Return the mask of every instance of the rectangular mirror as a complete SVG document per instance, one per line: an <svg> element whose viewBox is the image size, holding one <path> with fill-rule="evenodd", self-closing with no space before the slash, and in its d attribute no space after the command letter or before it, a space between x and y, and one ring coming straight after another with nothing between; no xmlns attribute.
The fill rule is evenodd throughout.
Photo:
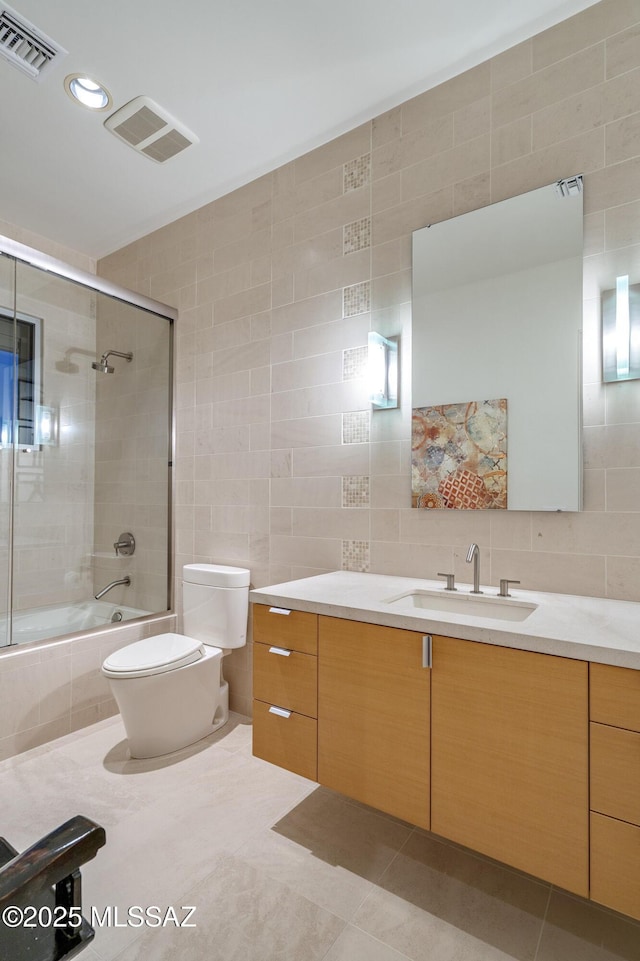
<svg viewBox="0 0 640 961"><path fill-rule="evenodd" d="M577 511L581 509L581 357L583 230L582 177L574 177L413 232L412 361L412 502L414 507L439 508Z"/></svg>

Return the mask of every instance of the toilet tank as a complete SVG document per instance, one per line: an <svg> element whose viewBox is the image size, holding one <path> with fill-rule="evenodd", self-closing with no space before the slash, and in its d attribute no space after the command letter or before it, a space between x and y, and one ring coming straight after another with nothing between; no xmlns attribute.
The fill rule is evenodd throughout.
<svg viewBox="0 0 640 961"><path fill-rule="evenodd" d="M184 633L212 646L229 649L244 646L246 642L250 570L220 565L190 564L183 567L183 613Z"/></svg>

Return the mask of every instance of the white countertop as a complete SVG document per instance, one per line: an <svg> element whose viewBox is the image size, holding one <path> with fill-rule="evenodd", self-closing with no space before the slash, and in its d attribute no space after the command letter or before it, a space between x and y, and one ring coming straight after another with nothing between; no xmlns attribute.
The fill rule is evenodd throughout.
<svg viewBox="0 0 640 961"><path fill-rule="evenodd" d="M523 621L502 620L498 618L390 605L387 600L415 590L437 591L447 598L441 581L344 571L338 571L253 590L249 593L252 602L428 633L445 635L486 643L584 660L640 669L640 603L571 595L533 592L510 589L513 600L537 606ZM497 589L481 585L485 598L495 597ZM457 595L469 593L469 585L459 585Z"/></svg>

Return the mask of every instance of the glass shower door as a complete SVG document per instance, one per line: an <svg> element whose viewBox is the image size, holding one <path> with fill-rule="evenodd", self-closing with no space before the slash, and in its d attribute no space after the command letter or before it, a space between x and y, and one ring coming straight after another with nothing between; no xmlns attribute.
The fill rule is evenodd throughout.
<svg viewBox="0 0 640 961"><path fill-rule="evenodd" d="M89 364L95 355L96 331L96 292L51 273L18 261L16 266L17 362L13 540L12 641L21 643L77 631L94 625L84 623L83 612L73 607L92 595L91 558L93 546L93 507L95 435L95 380Z"/></svg>
<svg viewBox="0 0 640 961"><path fill-rule="evenodd" d="M14 353L15 332L14 327L15 301L15 261L3 254L0 258L0 325L2 329L0 336L0 648L10 643L12 503L13 448L11 440L13 420L14 392L13 386L15 370Z"/></svg>

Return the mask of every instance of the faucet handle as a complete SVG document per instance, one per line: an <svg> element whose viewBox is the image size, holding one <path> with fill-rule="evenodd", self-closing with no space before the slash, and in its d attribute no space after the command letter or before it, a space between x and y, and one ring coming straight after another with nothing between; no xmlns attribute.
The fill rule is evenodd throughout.
<svg viewBox="0 0 640 961"><path fill-rule="evenodd" d="M437 576L440 577L446 578L446 585L445 590L456 591L457 589L455 586L455 574L451 573L442 573L438 572Z"/></svg>
<svg viewBox="0 0 640 961"><path fill-rule="evenodd" d="M500 579L500 587L498 596L505 597L509 597L513 596L509 593L509 584L520 584L520 580L504 579Z"/></svg>

